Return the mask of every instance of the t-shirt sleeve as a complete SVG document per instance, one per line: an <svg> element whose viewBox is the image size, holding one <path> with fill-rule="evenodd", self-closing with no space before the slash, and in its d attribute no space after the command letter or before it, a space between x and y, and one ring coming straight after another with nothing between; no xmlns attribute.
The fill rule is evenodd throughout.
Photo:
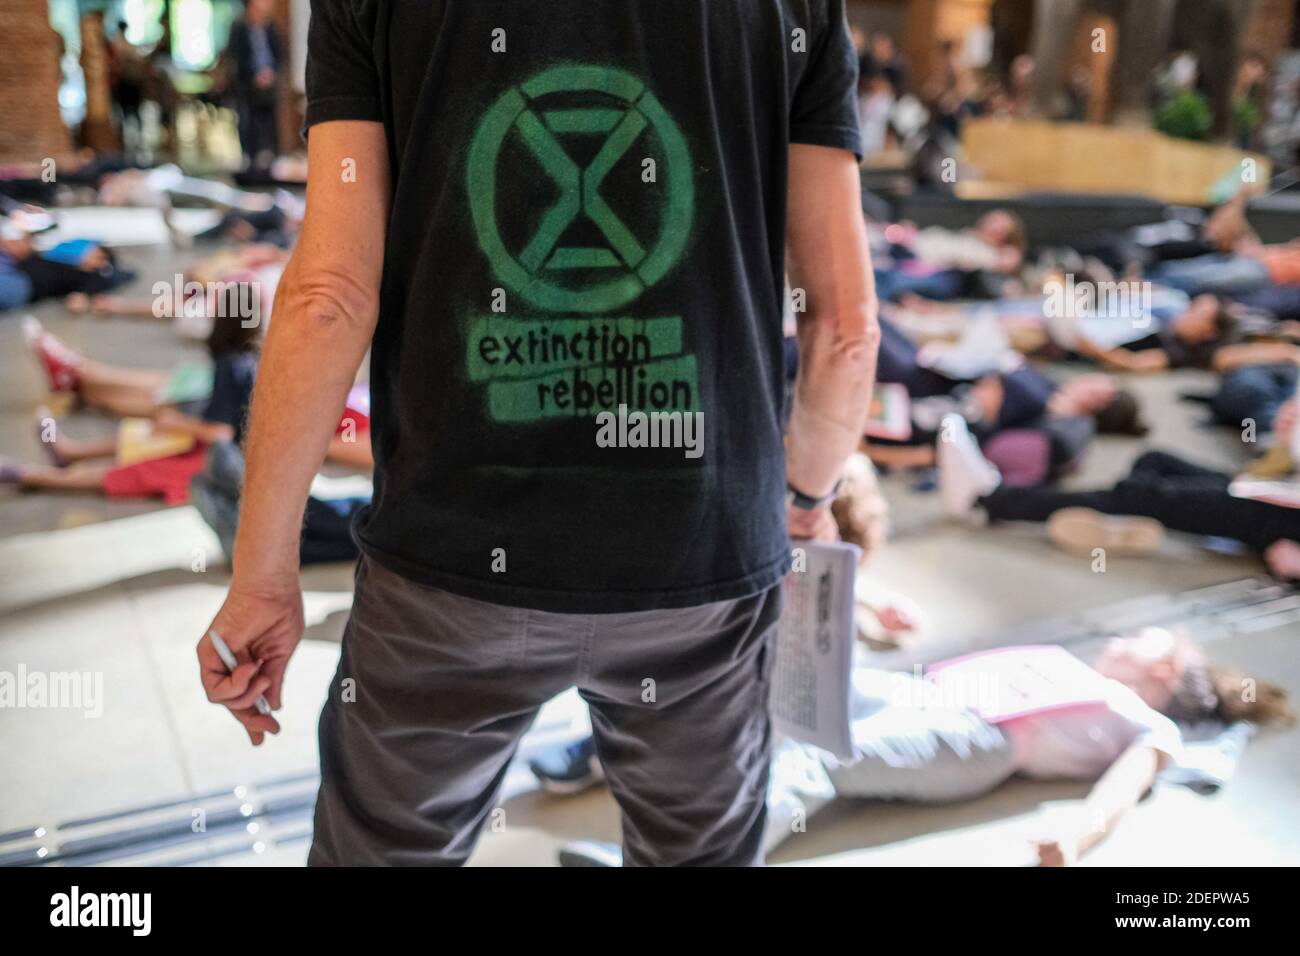
<svg viewBox="0 0 1300 956"><path fill-rule="evenodd" d="M304 131L319 123L334 120L382 121L378 74L370 44L370 34L363 29L356 8L357 0L311 0L306 69L306 90L307 102L303 127Z"/></svg>
<svg viewBox="0 0 1300 956"><path fill-rule="evenodd" d="M857 106L858 58L849 33L843 0L814 0L811 4L814 22L807 33L807 53L793 52L792 57L808 57L808 63L799 78L793 94L790 121L790 142L845 149L862 158L862 149Z"/></svg>

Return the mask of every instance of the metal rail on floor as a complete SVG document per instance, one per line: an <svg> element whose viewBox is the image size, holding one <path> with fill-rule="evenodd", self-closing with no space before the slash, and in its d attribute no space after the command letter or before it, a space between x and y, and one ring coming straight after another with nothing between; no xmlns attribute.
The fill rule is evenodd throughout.
<svg viewBox="0 0 1300 956"><path fill-rule="evenodd" d="M36 826L0 834L0 866L102 865L146 862L156 865L196 865L233 854L258 853L288 843L297 843L310 835L310 820L319 779L315 772L305 772L202 794L192 798L156 803L68 821L50 827Z"/></svg>

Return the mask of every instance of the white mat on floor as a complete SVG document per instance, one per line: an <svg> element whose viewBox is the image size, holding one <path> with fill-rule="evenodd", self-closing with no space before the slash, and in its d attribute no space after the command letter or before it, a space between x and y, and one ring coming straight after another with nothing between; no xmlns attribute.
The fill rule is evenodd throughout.
<svg viewBox="0 0 1300 956"><path fill-rule="evenodd" d="M89 239L113 247L160 244L170 244L171 237L160 211L152 208L102 207L74 207L54 210L58 228L48 240L49 244L70 239ZM180 232L193 236L215 225L220 219L219 213L210 209L178 209L173 211L173 221Z"/></svg>
<svg viewBox="0 0 1300 956"><path fill-rule="evenodd" d="M14 536L0 542L0 613L62 596L73 595L146 574L171 569L190 569L198 554L209 564L222 561L220 546L214 534L191 505L72 528Z"/></svg>

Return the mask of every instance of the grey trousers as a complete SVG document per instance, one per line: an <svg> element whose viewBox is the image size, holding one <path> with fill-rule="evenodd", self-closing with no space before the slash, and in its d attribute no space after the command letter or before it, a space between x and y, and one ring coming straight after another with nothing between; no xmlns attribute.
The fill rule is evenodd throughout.
<svg viewBox="0 0 1300 956"><path fill-rule="evenodd" d="M607 615L563 615L484 603L412 582L363 557L357 569L356 595L339 666L318 726L322 777L309 865L457 865L469 858L519 742L545 702L575 684L590 708L598 752L621 812L625 865L761 865L771 734L767 705L780 587L750 597L684 609Z"/></svg>

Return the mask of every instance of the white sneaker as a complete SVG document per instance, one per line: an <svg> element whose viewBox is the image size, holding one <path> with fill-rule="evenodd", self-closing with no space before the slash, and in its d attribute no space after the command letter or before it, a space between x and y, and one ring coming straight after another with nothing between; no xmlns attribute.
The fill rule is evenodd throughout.
<svg viewBox="0 0 1300 956"><path fill-rule="evenodd" d="M996 467L983 456L965 421L960 415L948 414L941 421L937 449L938 479L940 494L945 514L958 519L969 517L977 500L993 491L1001 484L1001 477Z"/></svg>

